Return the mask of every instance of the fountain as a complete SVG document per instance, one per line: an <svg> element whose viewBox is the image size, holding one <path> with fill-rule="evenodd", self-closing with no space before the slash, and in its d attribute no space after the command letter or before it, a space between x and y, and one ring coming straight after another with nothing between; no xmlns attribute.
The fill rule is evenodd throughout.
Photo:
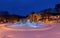
<svg viewBox="0 0 60 38"><path fill-rule="evenodd" d="M44 27L47 25L45 23L44 25L41 21L37 22L30 22L29 18L26 22L20 22L14 23L8 26L9 27L15 27L26 28L33 28Z"/></svg>

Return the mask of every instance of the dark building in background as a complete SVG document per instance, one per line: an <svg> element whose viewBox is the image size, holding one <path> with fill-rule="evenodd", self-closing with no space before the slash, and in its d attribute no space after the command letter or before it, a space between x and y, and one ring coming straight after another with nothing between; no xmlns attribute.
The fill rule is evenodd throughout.
<svg viewBox="0 0 60 38"><path fill-rule="evenodd" d="M9 16L9 12L7 11L0 11L0 23L3 23L7 22L8 16Z"/></svg>
<svg viewBox="0 0 60 38"><path fill-rule="evenodd" d="M60 4L56 4L55 9L56 13L60 13Z"/></svg>

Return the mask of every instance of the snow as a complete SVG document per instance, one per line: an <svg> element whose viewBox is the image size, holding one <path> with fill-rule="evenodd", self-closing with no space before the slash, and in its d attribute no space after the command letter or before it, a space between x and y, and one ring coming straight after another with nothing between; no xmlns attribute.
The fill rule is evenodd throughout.
<svg viewBox="0 0 60 38"><path fill-rule="evenodd" d="M27 23L29 22L24 23L16 22L18 23L10 24L12 23L0 24L0 38L60 38L60 23L50 24L45 24L41 22L36 22L38 23L34 22L30 23L31 22ZM30 25L31 25L31 26L30 27ZM16 29L16 27L17 27L17 28ZM23 29L23 27L24 27L24 28Z"/></svg>

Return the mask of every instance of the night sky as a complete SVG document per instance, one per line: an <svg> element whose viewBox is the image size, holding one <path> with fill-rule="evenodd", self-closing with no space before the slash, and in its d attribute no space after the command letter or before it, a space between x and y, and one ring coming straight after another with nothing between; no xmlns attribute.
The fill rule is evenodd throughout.
<svg viewBox="0 0 60 38"><path fill-rule="evenodd" d="M9 11L11 15L12 14L15 14L24 16L31 13L33 11L38 12L45 9L50 8L54 9L52 8L54 8L56 4L60 3L60 0L0 0L0 11Z"/></svg>

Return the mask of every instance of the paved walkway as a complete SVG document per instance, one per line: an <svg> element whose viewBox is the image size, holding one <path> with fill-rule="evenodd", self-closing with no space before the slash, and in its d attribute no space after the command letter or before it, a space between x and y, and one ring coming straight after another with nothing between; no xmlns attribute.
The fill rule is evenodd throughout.
<svg viewBox="0 0 60 38"><path fill-rule="evenodd" d="M36 30L32 29L34 30L30 29L30 31L28 28L28 32L26 29L25 31L20 29L11 28L7 28L6 29L5 24L0 24L0 38L60 38L60 24L49 24L53 26L46 28L48 27L44 28L41 28L37 30ZM41 29L42 29L42 30L41 31Z"/></svg>

